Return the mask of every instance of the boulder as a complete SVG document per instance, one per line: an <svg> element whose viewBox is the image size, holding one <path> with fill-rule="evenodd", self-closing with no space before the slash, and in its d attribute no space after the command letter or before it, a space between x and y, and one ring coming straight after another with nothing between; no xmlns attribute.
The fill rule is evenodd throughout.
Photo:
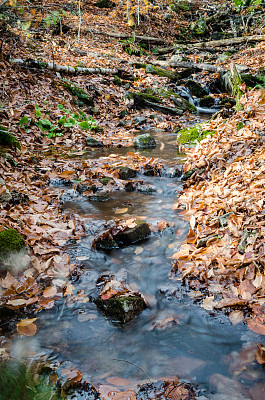
<svg viewBox="0 0 265 400"><path fill-rule="evenodd" d="M86 138L86 146L93 147L102 147L104 146L102 142L98 140L91 136L87 137Z"/></svg>
<svg viewBox="0 0 265 400"><path fill-rule="evenodd" d="M94 301L100 310L101 309L104 314L109 317L114 321L122 323L127 323L133 319L143 311L146 307L144 300L140 295L123 295L125 296L112 297L109 299L105 299L99 298Z"/></svg>
<svg viewBox="0 0 265 400"><path fill-rule="evenodd" d="M14 229L6 229L0 232L0 260L3 260L7 258L10 254L21 251L25 248L25 242L21 235Z"/></svg>
<svg viewBox="0 0 265 400"><path fill-rule="evenodd" d="M194 96L200 98L204 96L208 95L208 93L206 89L204 88L198 83L192 80L188 80L185 85L189 90L192 96Z"/></svg>
<svg viewBox="0 0 265 400"><path fill-rule="evenodd" d="M201 124L196 124L194 126L180 130L177 135L177 140L178 144L184 144L200 142L203 139L210 135L212 136L215 132L216 131L212 130L207 131L202 129Z"/></svg>
<svg viewBox="0 0 265 400"><path fill-rule="evenodd" d="M215 102L214 98L208 95L200 99L199 104L200 107L202 107L206 108L214 106Z"/></svg>
<svg viewBox="0 0 265 400"><path fill-rule="evenodd" d="M120 179L127 180L127 179L135 177L137 173L137 171L131 168L127 167L119 167L118 174Z"/></svg>
<svg viewBox="0 0 265 400"><path fill-rule="evenodd" d="M140 220L136 220L135 222L135 226L131 228L126 228L125 230L118 232L115 236L114 234L113 238L118 244L125 245L129 245L129 244L138 242L148 238L151 234L151 231L149 225L144 221Z"/></svg>
<svg viewBox="0 0 265 400"><path fill-rule="evenodd" d="M145 70L146 73L151 73L149 74L157 75L161 77L166 77L170 79L171 81L175 82L179 80L180 78L180 76L178 72L161 68L158 67L150 64L147 64Z"/></svg>
<svg viewBox="0 0 265 400"><path fill-rule="evenodd" d="M137 116L133 119L133 123L136 125L141 125L145 123L146 122L146 118L145 117Z"/></svg>
<svg viewBox="0 0 265 400"><path fill-rule="evenodd" d="M154 138L149 134L144 134L136 136L133 141L133 146L137 148L143 149L152 148L156 147L156 142Z"/></svg>

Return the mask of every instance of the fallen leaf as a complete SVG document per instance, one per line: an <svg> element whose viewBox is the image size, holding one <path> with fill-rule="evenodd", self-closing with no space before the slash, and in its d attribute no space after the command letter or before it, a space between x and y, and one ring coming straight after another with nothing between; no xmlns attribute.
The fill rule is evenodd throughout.
<svg viewBox="0 0 265 400"><path fill-rule="evenodd" d="M265 346L260 343L259 342L258 347L256 354L256 360L260 365L264 365L265 363Z"/></svg>
<svg viewBox="0 0 265 400"><path fill-rule="evenodd" d="M50 286L46 288L45 289L43 293L43 297L47 298L52 297L57 293L57 287L55 286Z"/></svg>
<svg viewBox="0 0 265 400"><path fill-rule="evenodd" d="M248 327L254 332L261 335L265 335L265 324L262 324L254 320L250 319L247 322Z"/></svg>
<svg viewBox="0 0 265 400"><path fill-rule="evenodd" d="M33 323L35 322L37 318L34 318L30 319L24 319L17 323L17 331L21 334L27 336L34 336L37 330L37 326Z"/></svg>
<svg viewBox="0 0 265 400"><path fill-rule="evenodd" d="M115 210L115 214L122 214L127 212L128 210L128 208L120 208Z"/></svg>
<svg viewBox="0 0 265 400"><path fill-rule="evenodd" d="M243 313L239 310L234 310L236 311L232 311L229 315L229 318L232 324L235 325L236 325L242 322L244 319Z"/></svg>

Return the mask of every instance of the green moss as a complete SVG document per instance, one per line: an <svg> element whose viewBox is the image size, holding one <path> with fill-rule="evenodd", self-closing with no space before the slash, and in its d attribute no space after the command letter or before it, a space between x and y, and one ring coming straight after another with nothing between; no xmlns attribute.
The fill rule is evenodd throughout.
<svg viewBox="0 0 265 400"><path fill-rule="evenodd" d="M78 100L84 104L88 106L93 106L94 104L93 96L86 92L86 90L74 83L66 80L64 82L63 80L63 85L71 95L76 96L77 96Z"/></svg>
<svg viewBox="0 0 265 400"><path fill-rule="evenodd" d="M177 138L177 142L180 144L194 143L199 142L204 139L209 135L213 136L216 132L213 130L208 130L210 131L204 130L202 129L200 124L195 125L189 128L183 129L178 132Z"/></svg>
<svg viewBox="0 0 265 400"><path fill-rule="evenodd" d="M0 146L7 146L13 148L17 148L20 150L21 150L21 146L18 140L5 128L0 125Z"/></svg>
<svg viewBox="0 0 265 400"><path fill-rule="evenodd" d="M200 99L199 104L202 107L212 107L215 103L215 102L214 98L208 95Z"/></svg>
<svg viewBox="0 0 265 400"><path fill-rule="evenodd" d="M21 250L25 247L25 243L24 240L18 232L14 229L7 229L0 232L0 257L1 259L6 258L9 254L13 252L17 252Z"/></svg>
<svg viewBox="0 0 265 400"><path fill-rule="evenodd" d="M195 22L191 23L190 29L193 34L199 35L203 35L207 32L207 28L206 19L202 17L200 19Z"/></svg>
<svg viewBox="0 0 265 400"><path fill-rule="evenodd" d="M146 67L145 72L148 73L162 77L166 77L170 79L172 81L176 81L180 79L180 74L174 71L163 69L153 65L149 64Z"/></svg>
<svg viewBox="0 0 265 400"><path fill-rule="evenodd" d="M114 179L110 177L104 177L100 179L100 182L105 186L112 180Z"/></svg>
<svg viewBox="0 0 265 400"><path fill-rule="evenodd" d="M205 96L209 94L208 93L207 90L203 88L200 84L190 79L190 80L187 81L185 85L189 90L193 97L194 96L200 98Z"/></svg>
<svg viewBox="0 0 265 400"><path fill-rule="evenodd" d="M149 87L144 90L144 92L150 95L155 96L159 96L163 98L168 98L166 99L172 98L173 95L176 100L177 100L176 103L177 107L178 107L184 111L188 110L188 111L192 112L196 112L197 111L196 107L187 100L182 97L174 92L173 90L167 90L163 88L153 88Z"/></svg>

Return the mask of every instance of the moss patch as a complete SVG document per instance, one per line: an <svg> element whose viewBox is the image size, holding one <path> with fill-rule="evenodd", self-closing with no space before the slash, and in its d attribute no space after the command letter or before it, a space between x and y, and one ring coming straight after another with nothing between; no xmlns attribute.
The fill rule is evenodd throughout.
<svg viewBox="0 0 265 400"><path fill-rule="evenodd" d="M63 81L63 85L72 96L76 96L77 97L79 101L79 105L82 106L82 103L88 106L93 106L94 104L93 96L86 92L86 90L76 84L72 82L68 81L64 80L66 81Z"/></svg>
<svg viewBox="0 0 265 400"><path fill-rule="evenodd" d="M18 140L5 128L0 125L0 146L7 146L13 148L17 148L20 150L21 150L21 146Z"/></svg>
<svg viewBox="0 0 265 400"><path fill-rule="evenodd" d="M148 64L145 69L145 72L148 73L162 77L166 77L170 79L172 81L176 81L180 79L180 74L174 71L168 70L166 70L150 64Z"/></svg>
<svg viewBox="0 0 265 400"><path fill-rule="evenodd" d="M14 229L7 229L0 232L0 259L5 259L9 254L13 252L17 252L25 248L25 244L24 240L20 234Z"/></svg>
<svg viewBox="0 0 265 400"><path fill-rule="evenodd" d="M180 144L194 143L199 142L205 138L209 135L213 136L216 132L213 130L203 130L200 124L195 125L189 128L183 129L178 132L177 141Z"/></svg>
<svg viewBox="0 0 265 400"><path fill-rule="evenodd" d="M172 90L167 90L163 88L154 88L148 87L150 88L146 88L144 92L150 95L155 96L159 96L163 98L167 98L168 99L173 97L176 100L174 101L177 106L178 107L184 111L196 112L197 111L196 107L187 100L182 97L176 93Z"/></svg>

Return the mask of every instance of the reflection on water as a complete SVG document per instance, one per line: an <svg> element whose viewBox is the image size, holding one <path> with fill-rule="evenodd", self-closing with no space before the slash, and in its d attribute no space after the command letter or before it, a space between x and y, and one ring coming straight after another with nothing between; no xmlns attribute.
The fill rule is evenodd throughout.
<svg viewBox="0 0 265 400"><path fill-rule="evenodd" d="M40 314L39 321L42 326L35 338L43 351L50 351L57 360L67 360L82 371L85 378L94 383L103 383L112 377L126 378L132 387L138 383L146 380L146 375L151 379L175 375L201 385L206 389L205 395L215 400L257 398L249 396L249 388L265 384L263 368L254 363L256 345L260 337L244 329L244 325L232 326L226 316L211 315L192 302L181 282L169 279L171 257L185 239L188 231L188 224L179 217L172 207L176 199L176 192L181 191L181 183L177 178L157 177L145 177L146 182L156 187L156 193L149 195L133 192L128 193L119 191L111 194L111 199L107 202L92 202L79 198L66 202L65 206L90 217L94 216L88 224L89 235L77 243L69 245L69 251L74 259L81 260L83 270L80 280L74 284L75 290L82 290L93 297L98 276L107 273L115 274L117 278L125 279L127 284L134 290L139 290L145 297L149 307L136 318L125 326L113 323L103 316L92 302L72 304L68 306L59 301L57 309ZM148 241L107 253L97 252L90 248L95 234L102 229L104 222L115 217L115 209L128 205L128 210L122 217L144 216L147 221L154 224L164 219L173 225L162 232L153 234ZM173 136L159 133L157 137L158 141L164 140L163 150L155 149L152 155L161 157L171 166L178 162L178 156L170 143Z"/></svg>

